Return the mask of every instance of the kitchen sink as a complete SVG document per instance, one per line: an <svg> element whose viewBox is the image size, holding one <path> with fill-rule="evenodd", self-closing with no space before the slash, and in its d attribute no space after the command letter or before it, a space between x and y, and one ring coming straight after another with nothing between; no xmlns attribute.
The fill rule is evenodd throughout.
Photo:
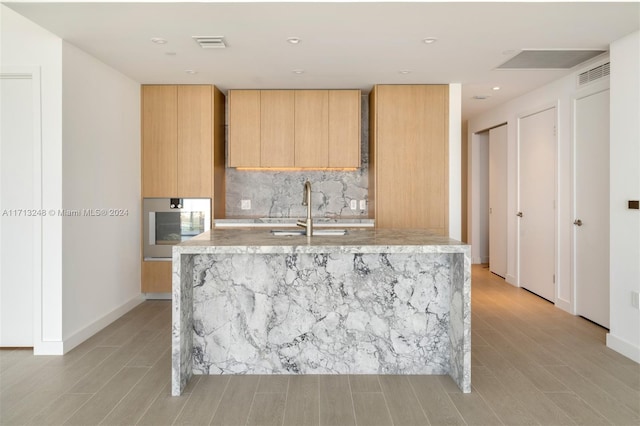
<svg viewBox="0 0 640 426"><path fill-rule="evenodd" d="M342 236L347 234L347 229L315 229L312 236ZM305 235L305 229L274 229L270 231L274 236L301 236Z"/></svg>

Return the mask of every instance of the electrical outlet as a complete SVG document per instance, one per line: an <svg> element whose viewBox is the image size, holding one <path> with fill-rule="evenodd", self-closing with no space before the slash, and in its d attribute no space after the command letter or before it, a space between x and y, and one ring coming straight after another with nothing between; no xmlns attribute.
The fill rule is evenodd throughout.
<svg viewBox="0 0 640 426"><path fill-rule="evenodd" d="M249 199L245 200L241 200L241 209L244 210L250 210L251 208L251 200Z"/></svg>
<svg viewBox="0 0 640 426"><path fill-rule="evenodd" d="M350 202L350 206L351 210L356 210L357 208L357 200L351 200Z"/></svg>
<svg viewBox="0 0 640 426"><path fill-rule="evenodd" d="M367 200L360 200L360 210L365 210L367 206L366 201Z"/></svg>
<svg viewBox="0 0 640 426"><path fill-rule="evenodd" d="M637 309L640 309L640 293L632 291L631 293L632 297L632 301L631 302L633 307Z"/></svg>

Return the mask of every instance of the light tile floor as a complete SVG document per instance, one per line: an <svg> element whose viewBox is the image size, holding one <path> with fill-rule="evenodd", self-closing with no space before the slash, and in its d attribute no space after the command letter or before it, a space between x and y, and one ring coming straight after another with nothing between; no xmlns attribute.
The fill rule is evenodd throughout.
<svg viewBox="0 0 640 426"><path fill-rule="evenodd" d="M196 376L182 397L170 397L170 301L147 301L63 357L34 357L29 350L0 350L0 424L149 425L189 424L194 425L454 425L458 424L499 425L640 424L640 365L605 347L605 330L581 318L570 315L525 290L514 288L481 266L474 266L472 290L472 394L462 394L449 377L437 376Z"/></svg>

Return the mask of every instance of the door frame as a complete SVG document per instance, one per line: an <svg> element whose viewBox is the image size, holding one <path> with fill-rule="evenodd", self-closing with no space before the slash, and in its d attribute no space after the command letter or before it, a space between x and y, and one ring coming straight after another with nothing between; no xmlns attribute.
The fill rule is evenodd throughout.
<svg viewBox="0 0 640 426"><path fill-rule="evenodd" d="M0 71L0 79L28 79L32 81L33 155L33 197L34 209L42 210L43 206L42 199L42 143L41 108L41 70L39 66L1 66ZM42 273L42 244L43 216L39 216L34 220L33 253L33 298L32 302L33 326L33 340L32 345L36 354L37 347L42 345L42 331L43 327L42 320L42 293L43 278Z"/></svg>
<svg viewBox="0 0 640 426"><path fill-rule="evenodd" d="M516 121L516 133L517 137L516 150L516 209L518 213L521 209L521 165L520 160L521 142L521 132L522 120L528 117L551 109L555 109L555 127L553 145L554 157L553 161L554 177L554 234L553 239L554 257L554 296L552 301L556 306L558 303L558 255L559 251L558 228L558 197L559 193L558 182L558 159L559 155L558 146L558 139L560 118L559 115L560 108L559 101L551 103L543 104L539 106L518 114ZM517 287L522 287L521 282L520 270L521 262L521 243L520 234L521 220L516 220L516 259Z"/></svg>
<svg viewBox="0 0 640 426"><path fill-rule="evenodd" d="M576 189L577 185L576 178L577 166L576 162L577 144L577 104L578 100L606 91L610 91L610 79L607 77L600 81L594 82L581 89L577 90L571 99L571 124L572 128L570 152L571 158L571 184L570 188L571 204L571 214L574 219L577 217ZM576 240L577 235L575 226L571 226L570 269L570 290L571 302L567 304L568 311L573 315L577 315L577 288L576 273L577 261L576 257L577 253ZM590 65L591 68L598 65ZM610 60L607 59L603 64Z"/></svg>

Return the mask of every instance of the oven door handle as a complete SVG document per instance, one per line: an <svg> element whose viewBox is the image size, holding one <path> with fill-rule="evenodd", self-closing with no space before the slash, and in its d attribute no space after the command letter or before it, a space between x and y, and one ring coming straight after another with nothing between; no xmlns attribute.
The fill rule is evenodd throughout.
<svg viewBox="0 0 640 426"><path fill-rule="evenodd" d="M148 242L149 246L152 246L156 245L156 235L155 214L157 212L149 212L148 229L149 240Z"/></svg>

